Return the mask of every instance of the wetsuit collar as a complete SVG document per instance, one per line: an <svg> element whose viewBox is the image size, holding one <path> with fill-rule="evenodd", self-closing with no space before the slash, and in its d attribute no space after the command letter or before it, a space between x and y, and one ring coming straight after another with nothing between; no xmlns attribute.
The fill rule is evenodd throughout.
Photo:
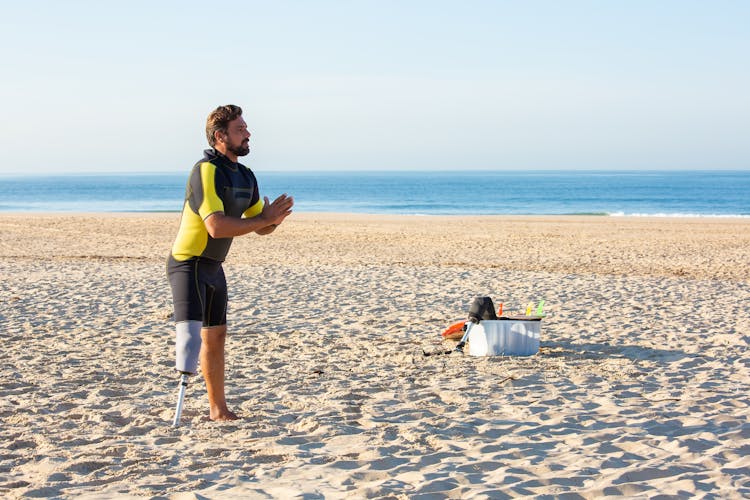
<svg viewBox="0 0 750 500"><path fill-rule="evenodd" d="M220 163L234 169L238 168L241 164L237 162L232 162L228 157L219 151L214 148L204 150L204 160L208 161L212 163L216 164Z"/></svg>

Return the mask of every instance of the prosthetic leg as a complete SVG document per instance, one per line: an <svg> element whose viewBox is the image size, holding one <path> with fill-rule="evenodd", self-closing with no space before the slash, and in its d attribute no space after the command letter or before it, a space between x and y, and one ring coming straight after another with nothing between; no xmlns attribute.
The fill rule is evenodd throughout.
<svg viewBox="0 0 750 500"><path fill-rule="evenodd" d="M172 426L177 428L181 417L185 394L188 384L188 377L196 373L197 369L201 346L201 333L202 323L199 321L184 321L176 324L176 363L175 367L181 374L179 385L179 392L174 420Z"/></svg>

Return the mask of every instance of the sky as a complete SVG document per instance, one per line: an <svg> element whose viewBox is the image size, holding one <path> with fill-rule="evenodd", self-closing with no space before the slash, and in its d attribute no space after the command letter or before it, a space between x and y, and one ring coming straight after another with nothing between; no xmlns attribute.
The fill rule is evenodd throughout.
<svg viewBox="0 0 750 500"><path fill-rule="evenodd" d="M206 117L218 104L240 104L252 135L250 155L241 161L257 171L331 170L750 169L750 1L438 1L190 1L1 1L0 58L3 67L0 82L0 174L147 172L185 172L203 155Z"/></svg>

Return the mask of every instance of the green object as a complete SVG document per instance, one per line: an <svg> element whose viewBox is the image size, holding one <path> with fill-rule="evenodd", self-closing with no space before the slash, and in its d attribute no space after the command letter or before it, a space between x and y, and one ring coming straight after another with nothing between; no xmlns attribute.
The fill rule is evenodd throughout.
<svg viewBox="0 0 750 500"><path fill-rule="evenodd" d="M535 315L540 317L544 317L546 315L543 313L543 309L545 302L544 300L540 300L540 302L539 302L535 312Z"/></svg>

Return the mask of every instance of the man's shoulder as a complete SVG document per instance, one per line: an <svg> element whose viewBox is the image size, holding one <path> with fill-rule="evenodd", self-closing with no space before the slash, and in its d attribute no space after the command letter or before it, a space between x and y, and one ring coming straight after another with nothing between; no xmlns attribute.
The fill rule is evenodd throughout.
<svg viewBox="0 0 750 500"><path fill-rule="evenodd" d="M190 173L191 177L196 177L200 178L203 174L202 172L206 169L211 169L214 173L220 170L216 163L205 159L202 159L197 162L193 166Z"/></svg>

